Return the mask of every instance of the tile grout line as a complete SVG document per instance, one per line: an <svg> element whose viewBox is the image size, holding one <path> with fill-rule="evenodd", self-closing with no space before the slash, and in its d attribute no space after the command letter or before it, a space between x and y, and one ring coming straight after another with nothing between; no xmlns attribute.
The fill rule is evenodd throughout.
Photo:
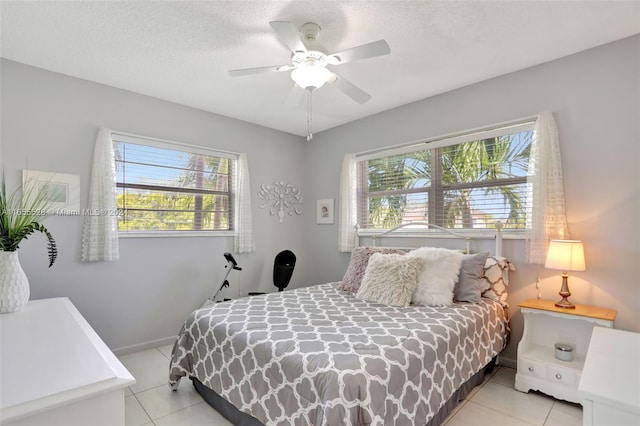
<svg viewBox="0 0 640 426"><path fill-rule="evenodd" d="M487 409L496 413L503 417L516 420L523 423L533 426L544 426L544 424L542 425L535 425L535 424L520 418L504 412L498 410L491 407L486 406L473 401L467 401L485 409ZM456 415L458 414L457 412Z"/></svg>
<svg viewBox="0 0 640 426"><path fill-rule="evenodd" d="M164 357L170 362L171 361L170 357L168 357L161 351L159 347L155 347L156 350Z"/></svg>
<svg viewBox="0 0 640 426"><path fill-rule="evenodd" d="M488 375L488 379L486 376L482 383L473 388L469 393L454 409L451 416L442 426L446 425L455 418L467 403L471 401L471 398L483 388L487 383L491 382L493 378L498 372L502 367L498 366Z"/></svg>
<svg viewBox="0 0 640 426"><path fill-rule="evenodd" d="M197 404L207 403L203 400L192 405L185 407L180 408L179 410L175 411L172 412L157 418L158 419L153 419L151 420L154 425L156 420L160 420L169 416L173 415L189 408L195 407Z"/></svg>
<svg viewBox="0 0 640 426"><path fill-rule="evenodd" d="M155 420L163 418L176 413L185 409L192 407L205 401L201 398L194 403L177 409L155 419L149 414L145 408L143 403L137 398L137 394L142 393L156 389L167 387L169 386L166 384L139 391L136 395L136 393L133 394L149 417L155 426ZM172 390L171 392L177 392Z"/></svg>
<svg viewBox="0 0 640 426"><path fill-rule="evenodd" d="M492 407L486 406L477 402L471 400L473 397L467 400L469 402L473 402L475 405L480 406L498 413L502 416L504 416L518 420L534 426L536 425L518 417L512 415L508 413L503 412ZM480 385L478 391L474 392L472 391L474 395L488 383L492 383L506 387L511 390L515 392L520 392L515 389L514 385L491 380L497 374L497 370L491 377ZM546 415L544 420L540 426L544 426L546 423L554 406L555 406L558 401L552 398L552 403L550 408ZM520 393L528 395L530 394L529 392L525 393L521 391ZM458 414L456 411L456 415Z"/></svg>
<svg viewBox="0 0 640 426"><path fill-rule="evenodd" d="M547 415L544 420L543 425L543 426L546 425L546 424L549 419L551 413L553 409L556 405L557 401L554 400L552 405L547 414Z"/></svg>
<svg viewBox="0 0 640 426"><path fill-rule="evenodd" d="M140 400L138 399L136 394L133 394L133 396L136 400L147 416L152 423L153 423L153 420L150 414L149 414L144 406ZM149 422L144 422L143 425L148 423Z"/></svg>
<svg viewBox="0 0 640 426"><path fill-rule="evenodd" d="M146 389L139 390L139 391L135 392L129 387L130 392L131 390L131 396L135 397L136 400L145 413L148 417L151 424L155 426L155 421L150 414L147 410L142 402L137 395L141 393L162 387L166 386L166 384L160 385ZM170 362L170 360L158 347L154 347L162 356ZM178 410L167 415L170 415L181 410ZM148 422L143 423L147 424ZM162 416L161 418L166 416Z"/></svg>
<svg viewBox="0 0 640 426"><path fill-rule="evenodd" d="M456 406L452 412L453 413L442 426L444 426L454 419L462 409L469 401L470 400L464 399Z"/></svg>

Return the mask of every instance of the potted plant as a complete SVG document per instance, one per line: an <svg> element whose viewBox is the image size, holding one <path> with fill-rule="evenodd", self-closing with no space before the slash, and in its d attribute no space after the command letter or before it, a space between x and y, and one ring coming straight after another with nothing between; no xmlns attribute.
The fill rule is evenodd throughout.
<svg viewBox="0 0 640 426"><path fill-rule="evenodd" d="M46 215L47 210L51 207L46 185L39 187L37 185L28 183L10 193L7 192L4 173L0 185L0 313L14 312L18 310L28 302L30 293L28 280L19 262L17 251L21 242L34 232L42 232L47 237L48 245L49 268L55 262L57 255L57 249L55 241L51 234L40 222Z"/></svg>

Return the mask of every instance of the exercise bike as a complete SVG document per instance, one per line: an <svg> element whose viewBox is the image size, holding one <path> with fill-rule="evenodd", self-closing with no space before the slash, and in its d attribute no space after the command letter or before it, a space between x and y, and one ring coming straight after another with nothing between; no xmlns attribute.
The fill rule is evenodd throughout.
<svg viewBox="0 0 640 426"><path fill-rule="evenodd" d="M232 270L242 271L242 269L237 263L231 253L225 252L224 256L227 261L227 265L224 266L227 270L222 283L218 289L213 295L212 297L205 299L201 305L200 309L208 307L216 303L216 299L218 295L224 287L229 287L228 277Z"/></svg>

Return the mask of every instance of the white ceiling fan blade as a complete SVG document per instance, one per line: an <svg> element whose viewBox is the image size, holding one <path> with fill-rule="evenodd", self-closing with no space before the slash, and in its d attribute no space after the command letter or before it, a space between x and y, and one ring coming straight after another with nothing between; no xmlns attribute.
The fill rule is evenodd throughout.
<svg viewBox="0 0 640 426"><path fill-rule="evenodd" d="M390 53L390 48L385 40L380 40L373 42L349 49L330 55L329 56L329 62L334 65L370 58L385 55Z"/></svg>
<svg viewBox="0 0 640 426"><path fill-rule="evenodd" d="M345 94L351 98L355 101L361 104L366 102L371 99L371 95L370 95L348 81L338 75L334 73L333 75L334 79L330 80L329 81Z"/></svg>
<svg viewBox="0 0 640 426"><path fill-rule="evenodd" d="M234 70L228 70L229 75L234 77L241 76L271 72L276 72L287 71L293 69L293 67L288 65L283 65L279 66L272 66L251 68Z"/></svg>
<svg viewBox="0 0 640 426"><path fill-rule="evenodd" d="M304 97L306 90L294 83L294 84L287 97L284 102L286 106L292 108L296 108L300 106Z"/></svg>
<svg viewBox="0 0 640 426"><path fill-rule="evenodd" d="M281 40L293 53L300 52L306 52L307 50L300 37L298 30L291 22L285 21L273 21L269 23L273 29L278 35Z"/></svg>

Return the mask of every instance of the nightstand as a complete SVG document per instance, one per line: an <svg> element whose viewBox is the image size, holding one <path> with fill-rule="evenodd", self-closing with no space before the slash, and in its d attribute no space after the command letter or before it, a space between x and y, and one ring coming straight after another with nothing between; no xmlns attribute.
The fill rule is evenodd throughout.
<svg viewBox="0 0 640 426"><path fill-rule="evenodd" d="M522 338L518 345L517 358L517 372L515 382L515 388L520 391L538 390L554 397L576 403L582 403L582 397L578 391L578 386L582 373L592 333L595 326L613 328L616 310L584 305L576 305L575 309L557 308L552 300L529 299L519 304L524 318L524 329ZM567 343L574 346L573 361L562 361L555 357L555 343Z"/></svg>

